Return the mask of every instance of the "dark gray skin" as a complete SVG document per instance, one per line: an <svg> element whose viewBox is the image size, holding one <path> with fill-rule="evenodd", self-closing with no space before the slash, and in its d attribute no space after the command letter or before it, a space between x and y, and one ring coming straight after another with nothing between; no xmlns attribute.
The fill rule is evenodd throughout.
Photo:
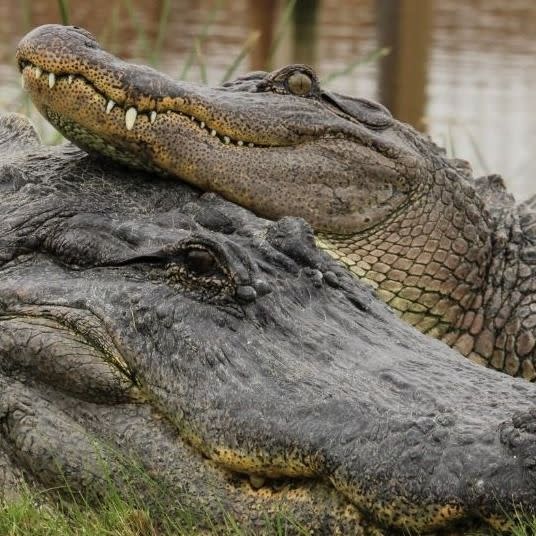
<svg viewBox="0 0 536 536"><path fill-rule="evenodd" d="M166 495L173 502L207 508L216 516L223 506L248 526L261 527L264 519L258 511L284 509L316 533L360 533L364 528L361 512L392 534L399 529L432 530L475 521L509 529L507 518L520 510L532 516L536 502L536 386L475 365L399 320L364 287L315 247L311 230L301 219L285 218L274 224L212 194L201 195L183 184L123 170L91 159L70 145L53 148L40 146L30 125L19 115L0 119L0 327L0 489L11 492L21 480L45 487L65 483L98 493L103 486L102 455L115 474L121 460L97 447L110 446L121 454L133 455L178 493ZM251 475L257 487L264 477L284 479L281 492L265 486L256 492L235 473Z"/></svg>

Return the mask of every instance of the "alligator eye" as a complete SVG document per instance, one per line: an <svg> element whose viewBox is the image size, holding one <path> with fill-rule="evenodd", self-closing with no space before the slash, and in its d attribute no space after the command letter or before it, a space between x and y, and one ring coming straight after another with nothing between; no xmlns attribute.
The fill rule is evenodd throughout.
<svg viewBox="0 0 536 536"><path fill-rule="evenodd" d="M206 276L215 272L217 268L217 264L215 258L208 251L195 249L188 250L184 258L184 263L189 272L198 275Z"/></svg>
<svg viewBox="0 0 536 536"><path fill-rule="evenodd" d="M312 80L309 76L302 72L294 72L287 80L287 84L288 88L292 93L296 95L301 96L307 95L311 91L312 85Z"/></svg>

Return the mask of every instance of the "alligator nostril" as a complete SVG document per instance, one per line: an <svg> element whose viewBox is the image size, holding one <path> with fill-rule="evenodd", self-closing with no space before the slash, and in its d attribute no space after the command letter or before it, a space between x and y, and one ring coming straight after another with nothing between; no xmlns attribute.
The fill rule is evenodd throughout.
<svg viewBox="0 0 536 536"><path fill-rule="evenodd" d="M252 286L248 285L240 285L236 290L235 294L237 299L243 302L249 303L254 301L257 297L257 292Z"/></svg>

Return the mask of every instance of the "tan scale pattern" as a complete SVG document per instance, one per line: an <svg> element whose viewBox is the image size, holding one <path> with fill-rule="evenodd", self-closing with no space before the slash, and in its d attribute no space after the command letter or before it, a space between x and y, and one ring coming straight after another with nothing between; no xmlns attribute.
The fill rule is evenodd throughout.
<svg viewBox="0 0 536 536"><path fill-rule="evenodd" d="M474 361L531 381L536 378L535 362L536 292L532 267L522 261L523 238L507 241L500 247L486 220L486 210L473 187L439 173L435 182L421 199L413 203L410 209L363 233L347 236L323 233L317 239L317 244L377 290L377 294L405 320L421 331L444 341Z"/></svg>
<svg viewBox="0 0 536 536"><path fill-rule="evenodd" d="M338 482L335 477L333 481L336 488L342 491L362 510L374 513L375 518L389 526L397 527L405 531L429 531L444 528L462 519L468 514L461 505L451 504L430 504L414 503L402 497L394 497L387 501L372 493L368 493L363 490L358 489L355 485L350 488L343 482Z"/></svg>

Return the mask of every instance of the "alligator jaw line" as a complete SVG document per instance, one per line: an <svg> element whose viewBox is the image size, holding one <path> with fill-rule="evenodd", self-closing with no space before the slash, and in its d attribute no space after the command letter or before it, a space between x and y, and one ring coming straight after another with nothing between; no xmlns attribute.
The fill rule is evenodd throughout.
<svg viewBox="0 0 536 536"><path fill-rule="evenodd" d="M37 79L42 77L46 80L49 90L60 90L57 83L66 79L69 86L76 80L80 80L85 84L91 87L94 92L100 94L105 98L106 102L105 113L110 114L114 108L121 109L124 114L124 123L126 130L131 131L139 117L145 116L150 124L154 124L160 116L170 113L174 113L189 118L191 122L207 133L211 137L219 140L222 144L248 148L259 147L267 147L266 145L258 144L241 140L236 140L224 134L220 133L193 115L188 115L179 110L171 109L160 111L152 110L145 112L139 111L135 106L123 107L116 102L100 92L90 81L81 75L69 74L56 74L52 72L47 73L37 66L29 62L24 61L20 63L21 75L21 85L24 90L28 86L24 77L31 76Z"/></svg>

